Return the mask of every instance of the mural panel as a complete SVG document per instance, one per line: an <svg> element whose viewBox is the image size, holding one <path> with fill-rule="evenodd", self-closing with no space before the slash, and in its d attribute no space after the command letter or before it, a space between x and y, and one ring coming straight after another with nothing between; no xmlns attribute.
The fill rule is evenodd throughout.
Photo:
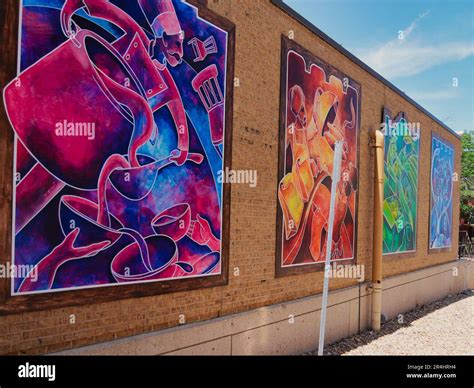
<svg viewBox="0 0 474 388"><path fill-rule="evenodd" d="M332 261L349 260L355 258L356 214L356 202L358 186L358 144L360 87L356 83L291 41L284 38L282 57L282 86L280 142L280 164L278 194L277 249L277 270L320 263L325 260L334 150L335 143L340 140L344 142L341 179L338 187L333 240L332 245Z"/></svg>
<svg viewBox="0 0 474 388"><path fill-rule="evenodd" d="M433 134L432 140L431 157L431 180L430 216L429 247L431 249L451 248L452 244L452 235L453 227L452 223L453 205L453 201L454 147L448 142Z"/></svg>
<svg viewBox="0 0 474 388"><path fill-rule="evenodd" d="M418 179L419 154L420 150L420 132L419 124L409 123L404 113L400 113L397 117L392 120L390 112L385 109L383 116L383 128L385 132L384 155L384 195L383 212L384 216L383 227L383 253L387 254L408 252L416 250L417 223Z"/></svg>
<svg viewBox="0 0 474 388"><path fill-rule="evenodd" d="M18 76L4 89L4 104L16 138L15 169L13 265L31 265L37 272L36 282L29 276L12 280L12 294L35 293L113 285L217 276L222 272L222 201L223 185L217 180L218 172L223 169L227 66L228 32L200 17L197 8L182 0L23 0L21 7L21 32Z"/></svg>

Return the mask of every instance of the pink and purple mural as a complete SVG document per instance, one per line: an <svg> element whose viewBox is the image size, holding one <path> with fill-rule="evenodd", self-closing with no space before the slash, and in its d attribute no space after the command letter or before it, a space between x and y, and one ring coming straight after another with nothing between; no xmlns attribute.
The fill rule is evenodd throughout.
<svg viewBox="0 0 474 388"><path fill-rule="evenodd" d="M34 266L39 277L16 278L12 282L12 294L37 293L130 283L139 283L219 275L222 271L222 185L216 177L223 168L228 38L226 31L200 17L197 7L180 0L24 0L21 5L20 43L18 76L4 89L4 104L15 135L15 168L13 263Z"/></svg>

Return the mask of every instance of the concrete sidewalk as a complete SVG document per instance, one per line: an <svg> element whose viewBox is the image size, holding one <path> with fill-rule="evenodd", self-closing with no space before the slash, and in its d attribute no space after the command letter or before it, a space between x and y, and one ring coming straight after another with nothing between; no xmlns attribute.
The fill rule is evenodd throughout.
<svg viewBox="0 0 474 388"><path fill-rule="evenodd" d="M468 290L460 294L451 296L401 315L396 318L383 324L381 332L377 333L371 331L367 331L340 341L329 346L325 350L325 354L332 355L474 355L474 291Z"/></svg>

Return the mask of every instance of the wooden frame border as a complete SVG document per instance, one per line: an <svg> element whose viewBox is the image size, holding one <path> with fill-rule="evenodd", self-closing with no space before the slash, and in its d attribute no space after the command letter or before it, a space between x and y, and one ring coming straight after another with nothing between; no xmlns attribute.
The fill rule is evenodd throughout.
<svg viewBox="0 0 474 388"><path fill-rule="evenodd" d="M457 258L457 247L453 245L455 218L454 205L452 204L452 220L451 243L451 247L435 248L430 248L430 242L431 212L431 184L432 168L433 138L435 137L448 144L452 147L453 151L453 164L455 161L455 154L456 149L452 142L448 140L443 136L431 130L430 143L430 158L429 193L429 198L428 221L428 229L427 233L428 241L427 251L430 256L430 254L445 253L451 253L453 250L453 248ZM454 182L453 184L452 201L454 198ZM453 170L455 169L454 163ZM459 247L459 241L457 245Z"/></svg>
<svg viewBox="0 0 474 388"><path fill-rule="evenodd" d="M324 61L293 40L281 34L281 60L280 93L279 130L278 161L278 183L282 179L285 154L286 112L286 89L287 55L288 51L292 50L304 57L307 66L315 64L324 70L327 78L333 75L339 78L349 78L349 84L357 89L359 93L359 99L357 109L357 123L358 127L357 142L357 166L358 170L357 175L358 182L360 182L360 136L362 89L362 85L343 73L337 68ZM275 278L293 275L297 275L323 271L325 266L325 262L288 267L281 266L281 243L283 216L278 197L276 203L277 210L276 227L275 272ZM354 250L352 259L340 260L334 263L340 265L351 265L357 263L357 249L359 197L360 187L358 187L355 204L356 207L354 225Z"/></svg>
<svg viewBox="0 0 474 388"><path fill-rule="evenodd" d="M419 245L419 219L420 211L419 213L420 195L419 183L420 181L420 172L421 150L422 143L421 128L420 130L419 147L417 179L417 200L416 223L416 246L414 251L401 252L387 253L382 255L383 260L394 260L412 258L417 256ZM382 123L384 123L385 117L388 115L392 121L397 122L403 118L409 123L408 116L405 112L401 111L394 117L393 117L390 109L384 106L382 110ZM385 148L385 141L384 146Z"/></svg>
<svg viewBox="0 0 474 388"><path fill-rule="evenodd" d="M226 285L228 281L230 237L230 210L231 188L229 183L225 183L223 189L221 274L200 278L181 279L166 281L84 289L26 295L11 295L10 277L0 279L0 315L64 307L99 303L124 299L133 298ZM14 136L2 102L0 112L0 181L1 192L0 201L0 265L11 262L12 232L12 215ZM231 168L232 142L235 40L235 25L227 19L208 9L206 0L186 0L189 4L198 8L199 16L228 32L226 95L226 118L224 168ZM0 50L3 54L0 66L0 85L3 89L17 74L17 53L20 0L3 0L0 4Z"/></svg>

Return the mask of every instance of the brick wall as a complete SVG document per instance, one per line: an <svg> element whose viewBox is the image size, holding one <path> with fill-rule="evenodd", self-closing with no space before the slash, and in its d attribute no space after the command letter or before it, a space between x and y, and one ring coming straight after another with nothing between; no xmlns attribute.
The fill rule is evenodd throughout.
<svg viewBox="0 0 474 388"><path fill-rule="evenodd" d="M179 325L180 313L188 323L212 318L304 297L321 292L323 277L321 272L275 279L275 233L276 227L280 74L281 35L294 31L294 40L362 85L361 107L357 263L366 265L366 276L370 277L371 269L373 198L373 153L370 148L368 130L379 126L383 107L388 107L393 113L406 112L410 121L421 123L421 152L420 156L417 252L407 258L384 258L384 277L390 276L450 261L456 257L457 235L456 221L453 232L454 244L450 252L428 255L429 189L431 141L431 131L450 141L456 148L455 171L460 171L460 140L366 71L267 0L209 0L208 8L232 21L236 26L235 76L241 85L234 89L234 114L232 160L232 169L258 169L258 184L255 189L245 185L233 185L231 195L229 284L225 286L142 298L4 316L0 316L0 354L35 354L55 351L110 340ZM332 279L331 290L356 284L356 280ZM459 187L456 183L453 209L455 221L459 214ZM237 267L239 275L235 276L234 271ZM1 136L13 137L2 132Z"/></svg>

